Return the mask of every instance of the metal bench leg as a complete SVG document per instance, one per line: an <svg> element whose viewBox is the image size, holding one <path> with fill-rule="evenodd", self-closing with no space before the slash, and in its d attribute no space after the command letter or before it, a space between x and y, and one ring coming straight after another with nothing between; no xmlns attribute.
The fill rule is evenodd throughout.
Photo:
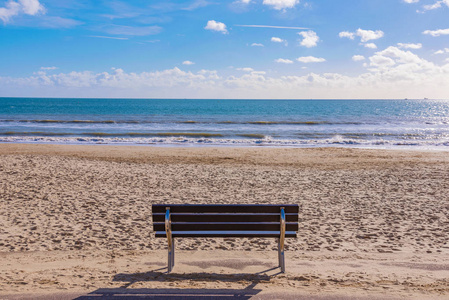
<svg viewBox="0 0 449 300"><path fill-rule="evenodd" d="M174 265L174 239L172 238L171 225L171 221L170 210L167 206L166 210L165 219L165 227L168 244L168 272L169 274L172 270Z"/></svg>
<svg viewBox="0 0 449 300"><path fill-rule="evenodd" d="M173 265L172 267L172 249L169 245L168 250L168 273L170 273L172 269Z"/></svg>
<svg viewBox="0 0 449 300"><path fill-rule="evenodd" d="M171 252L172 260L172 267L176 266L175 265L175 240L176 239L172 238L172 248Z"/></svg>
<svg viewBox="0 0 449 300"><path fill-rule="evenodd" d="M282 273L285 273L285 258L284 253L285 233L285 212L283 207L281 208L280 217L280 237L278 243L278 248L279 264Z"/></svg>
<svg viewBox="0 0 449 300"><path fill-rule="evenodd" d="M285 273L285 260L284 251L283 249L279 251L279 267L281 268L281 272L284 273Z"/></svg>
<svg viewBox="0 0 449 300"><path fill-rule="evenodd" d="M280 243L280 239L277 239L278 249L278 266L281 267L281 254Z"/></svg>

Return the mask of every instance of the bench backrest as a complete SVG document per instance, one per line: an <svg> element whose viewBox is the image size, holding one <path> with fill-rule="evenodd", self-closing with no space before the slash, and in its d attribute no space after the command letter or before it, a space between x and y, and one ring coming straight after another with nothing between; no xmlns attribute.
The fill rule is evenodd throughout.
<svg viewBox="0 0 449 300"><path fill-rule="evenodd" d="M153 226L156 233L156 237L166 237L165 226L165 222L167 210L169 210L171 229L173 237L279 237L281 228L281 209L283 209L285 214L285 237L296 237L296 233L298 229L298 216L299 208L297 204L273 205L260 205L256 204L248 205L198 205L186 204L182 205L176 204L152 204L153 220Z"/></svg>

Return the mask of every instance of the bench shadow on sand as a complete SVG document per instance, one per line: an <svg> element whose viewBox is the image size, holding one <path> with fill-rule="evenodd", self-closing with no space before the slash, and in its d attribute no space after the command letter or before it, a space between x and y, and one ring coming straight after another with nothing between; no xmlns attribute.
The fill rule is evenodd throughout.
<svg viewBox="0 0 449 300"><path fill-rule="evenodd" d="M259 282L267 282L274 276L280 274L267 275L266 273L279 268L272 268L256 273L223 274L211 273L198 273L180 274L174 273L166 274L167 267L162 268L143 273L136 273L128 274L122 273L114 276L113 281L126 283L118 288L100 288L86 295L75 298L74 300L117 299L124 300L133 299L131 300L142 299L232 299L249 299L262 291L259 289L254 289ZM183 281L186 280L200 282L235 282L244 281L251 282L248 286L242 289L199 289L166 288L158 289L140 288L134 289L129 287L135 283L140 282L170 282Z"/></svg>

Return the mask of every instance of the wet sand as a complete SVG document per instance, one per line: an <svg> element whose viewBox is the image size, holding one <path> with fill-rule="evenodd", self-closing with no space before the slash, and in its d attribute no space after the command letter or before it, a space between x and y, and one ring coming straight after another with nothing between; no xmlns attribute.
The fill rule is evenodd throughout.
<svg viewBox="0 0 449 300"><path fill-rule="evenodd" d="M34 298L39 295L71 299L107 288L118 294L139 292L149 297L156 292L194 292L187 289L209 289L211 293L244 291L254 298L329 299L424 298L446 298L449 293L449 152L350 149L336 148L293 149L252 148L172 148L129 146L89 146L0 144L0 299ZM300 207L298 239L287 240L287 274L276 274L277 243L272 239L182 239L176 242L177 262L173 274L165 275L166 240L154 238L151 220L151 203L297 203Z"/></svg>

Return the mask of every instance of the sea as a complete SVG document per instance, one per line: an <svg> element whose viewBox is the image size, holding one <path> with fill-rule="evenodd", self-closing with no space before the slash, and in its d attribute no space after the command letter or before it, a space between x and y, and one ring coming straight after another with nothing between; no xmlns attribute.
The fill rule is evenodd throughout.
<svg viewBox="0 0 449 300"><path fill-rule="evenodd" d="M187 146L328 147L432 149L449 150L449 100L241 100L187 99L135 99L37 98L0 98L0 143L80 144Z"/></svg>

